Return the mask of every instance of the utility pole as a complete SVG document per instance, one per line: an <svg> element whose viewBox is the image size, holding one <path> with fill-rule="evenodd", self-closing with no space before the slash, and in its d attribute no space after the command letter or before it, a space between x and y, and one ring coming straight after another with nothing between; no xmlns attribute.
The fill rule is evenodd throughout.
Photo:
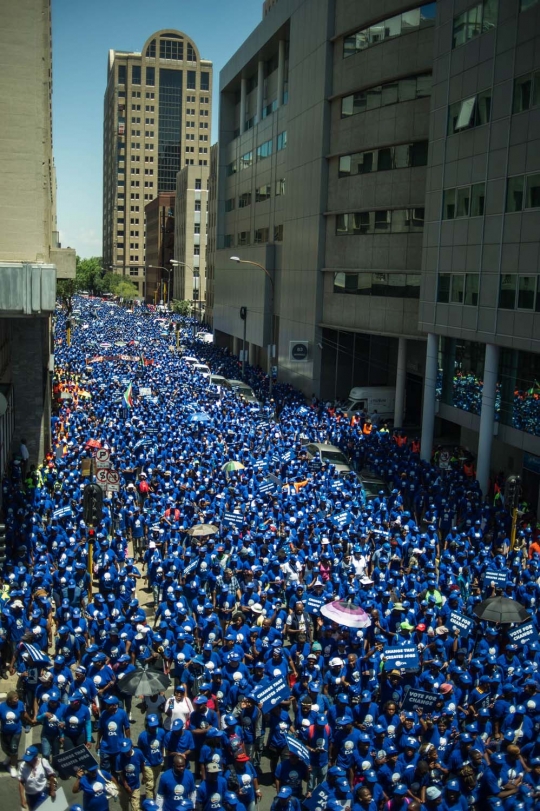
<svg viewBox="0 0 540 811"><path fill-rule="evenodd" d="M242 379L245 380L245 366L246 344L247 322L247 308L244 306L240 308L240 317L243 321L243 333L242 356Z"/></svg>
<svg viewBox="0 0 540 811"><path fill-rule="evenodd" d="M517 523L519 512L519 504L522 491L521 478L519 475L511 475L506 479L504 497L505 507L511 511L512 515L512 519L510 551L513 551L515 544L517 528Z"/></svg>

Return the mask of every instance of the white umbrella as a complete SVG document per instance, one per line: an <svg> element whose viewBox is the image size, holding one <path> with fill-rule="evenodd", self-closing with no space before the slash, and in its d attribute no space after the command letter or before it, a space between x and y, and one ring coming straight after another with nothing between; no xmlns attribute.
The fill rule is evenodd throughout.
<svg viewBox="0 0 540 811"><path fill-rule="evenodd" d="M352 628L368 628L371 624L371 619L367 613L361 608L350 602L340 600L334 601L321 607L320 613L327 618L340 625Z"/></svg>

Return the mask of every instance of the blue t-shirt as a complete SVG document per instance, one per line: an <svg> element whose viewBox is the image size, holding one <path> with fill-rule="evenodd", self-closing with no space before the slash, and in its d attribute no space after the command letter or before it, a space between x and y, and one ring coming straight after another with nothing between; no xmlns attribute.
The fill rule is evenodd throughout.
<svg viewBox="0 0 540 811"><path fill-rule="evenodd" d="M2 702L0 705L0 729L3 734L20 734L22 731L22 723L21 719L25 709L24 703L19 700L15 706L11 706L6 702Z"/></svg>
<svg viewBox="0 0 540 811"><path fill-rule="evenodd" d="M83 795L83 807L84 811L109 811L109 803L105 791L105 782L112 780L110 773L100 769L99 771L90 775L86 774L81 777L79 785Z"/></svg>
<svg viewBox="0 0 540 811"><path fill-rule="evenodd" d="M101 735L100 747L105 753L114 754L118 754L120 750L120 741L125 737L125 733L130 727L129 721L126 713L123 709L119 709L111 715L109 712L103 712L100 717L99 722L99 728Z"/></svg>
<svg viewBox="0 0 540 811"><path fill-rule="evenodd" d="M117 756L117 772L123 772L128 785L132 790L140 788L140 777L145 764L145 758L143 752L137 748L133 748L131 753L122 753Z"/></svg>
<svg viewBox="0 0 540 811"><path fill-rule="evenodd" d="M186 769L181 773L175 773L173 769L169 769L162 774L159 782L157 794L158 798L163 796L163 811L176 811L178 802L188 798L195 790L195 781L192 773Z"/></svg>

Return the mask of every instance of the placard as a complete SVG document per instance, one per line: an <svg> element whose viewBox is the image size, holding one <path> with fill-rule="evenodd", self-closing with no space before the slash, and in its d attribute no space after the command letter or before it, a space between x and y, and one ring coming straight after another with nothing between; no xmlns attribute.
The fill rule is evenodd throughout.
<svg viewBox="0 0 540 811"><path fill-rule="evenodd" d="M255 694L257 703L262 705L262 712L265 713L269 711L275 706L290 696L290 690L288 685L281 675L275 679L270 685L258 686L254 687L252 691Z"/></svg>
<svg viewBox="0 0 540 811"><path fill-rule="evenodd" d="M63 775L75 777L78 770L82 769L86 770L96 765L97 761L85 745L80 745L68 751L59 754L53 758L53 767Z"/></svg>
<svg viewBox="0 0 540 811"><path fill-rule="evenodd" d="M229 512L225 512L222 520L224 524L228 524L237 528L242 528L245 522L244 516L234 513Z"/></svg>
<svg viewBox="0 0 540 811"><path fill-rule="evenodd" d="M56 796L54 800L50 797L49 797L42 803L37 806L44 811L66 811L69 807L69 805L62 785L56 789Z"/></svg>
<svg viewBox="0 0 540 811"><path fill-rule="evenodd" d="M409 688L403 700L402 707L402 711L415 711L420 707L424 713L428 714L432 712L436 704L440 699L440 694L428 692L420 689Z"/></svg>
<svg viewBox="0 0 540 811"><path fill-rule="evenodd" d="M320 615L320 608L326 603L326 599L322 596L308 595L303 601L306 612L310 614L316 615Z"/></svg>
<svg viewBox="0 0 540 811"><path fill-rule="evenodd" d="M514 643L524 645L536 640L538 638L537 633L532 620L530 620L508 631L508 635Z"/></svg>
<svg viewBox="0 0 540 811"><path fill-rule="evenodd" d="M287 747L289 751L296 755L305 763L309 766L310 762L310 753L307 747L296 738L288 733L285 737L287 742Z"/></svg>
<svg viewBox="0 0 540 811"><path fill-rule="evenodd" d="M508 575L505 571L491 570L487 570L483 576L483 585L489 587L493 581L496 585L503 585L506 583Z"/></svg>
<svg viewBox="0 0 540 811"><path fill-rule="evenodd" d="M321 784L316 786L312 792L311 797L303 801L303 807L311 811L325 811L329 798L329 789L325 787L325 784Z"/></svg>
<svg viewBox="0 0 540 811"><path fill-rule="evenodd" d="M388 647L384 649L383 654L385 658L384 666L385 672L394 669L410 671L415 671L419 669L419 664L418 651L415 644L402 644L404 645Z"/></svg>
<svg viewBox="0 0 540 811"><path fill-rule="evenodd" d="M61 508L57 509L53 512L52 517L55 520L59 520L59 519L72 516L73 514L72 508L70 506L66 506Z"/></svg>
<svg viewBox="0 0 540 811"><path fill-rule="evenodd" d="M450 629L454 630L459 629L460 633L466 636L470 633L474 625L474 620L459 614L458 612L451 612L449 617L448 624Z"/></svg>

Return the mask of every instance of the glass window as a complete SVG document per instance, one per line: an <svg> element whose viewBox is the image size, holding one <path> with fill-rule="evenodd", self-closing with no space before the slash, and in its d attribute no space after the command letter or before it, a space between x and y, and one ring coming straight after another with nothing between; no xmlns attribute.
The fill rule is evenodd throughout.
<svg viewBox="0 0 540 811"><path fill-rule="evenodd" d="M462 101L455 125L454 130L458 131L469 127L474 120L474 109L476 101L476 95Z"/></svg>
<svg viewBox="0 0 540 811"><path fill-rule="evenodd" d="M377 166L377 170L380 171L389 170L393 168L392 148L383 148L378 150Z"/></svg>
<svg viewBox="0 0 540 811"><path fill-rule="evenodd" d="M373 233L374 227L374 218L372 212L361 212L353 214L353 233L358 235L362 234Z"/></svg>
<svg viewBox="0 0 540 811"><path fill-rule="evenodd" d="M284 195L285 193L285 179L278 179L275 184L275 195L277 196Z"/></svg>
<svg viewBox="0 0 540 811"><path fill-rule="evenodd" d="M420 274L406 274L406 286L404 294L404 297L409 298L420 298L420 283L421 279Z"/></svg>
<svg viewBox="0 0 540 811"><path fill-rule="evenodd" d="M464 299L464 286L465 278L463 274L451 274L451 303L457 303L462 304Z"/></svg>
<svg viewBox="0 0 540 811"><path fill-rule="evenodd" d="M507 187L506 212L515 212L523 210L525 176L516 176L508 178Z"/></svg>
<svg viewBox="0 0 540 811"><path fill-rule="evenodd" d="M380 102L374 106L382 105L383 106L396 103L398 102L398 82L394 82L392 83L388 83L383 85L380 92ZM370 105L368 99L368 108Z"/></svg>
<svg viewBox="0 0 540 811"><path fill-rule="evenodd" d="M240 245L249 245L250 243L250 233L249 231L245 231L243 232L239 232L238 235L238 240L237 244Z"/></svg>
<svg viewBox="0 0 540 811"><path fill-rule="evenodd" d="M456 215L456 206L455 202L456 194L456 189L448 189L443 191L443 219L453 219Z"/></svg>
<svg viewBox="0 0 540 811"><path fill-rule="evenodd" d="M475 109L475 113L474 126L480 126L489 123L490 119L491 105L491 91L484 91L478 95L477 102Z"/></svg>
<svg viewBox="0 0 540 811"><path fill-rule="evenodd" d="M251 205L251 192L247 192L245 193L244 193L239 196L238 205L239 208L243 208L248 206Z"/></svg>
<svg viewBox="0 0 540 811"><path fill-rule="evenodd" d="M470 187L462 187L457 189L456 202L456 217L466 217L469 215L470 197Z"/></svg>
<svg viewBox="0 0 540 811"><path fill-rule="evenodd" d="M483 216L485 203L485 183L479 183L473 185L471 188L471 201L470 216Z"/></svg>
<svg viewBox="0 0 540 811"><path fill-rule="evenodd" d="M147 48L146 53L147 58L155 58L156 54L156 41L155 39L150 42Z"/></svg>
<svg viewBox="0 0 540 811"><path fill-rule="evenodd" d="M425 210L422 206L418 208L413 208L410 215L411 217L411 230L415 231L419 231L423 230L424 226L425 218Z"/></svg>
<svg viewBox="0 0 540 811"><path fill-rule="evenodd" d="M406 282L406 278L405 274L396 273L388 274L387 296L392 297L401 298L405 296Z"/></svg>
<svg viewBox="0 0 540 811"><path fill-rule="evenodd" d="M351 173L351 156L349 155L340 157L339 161L339 165L338 176L340 177L349 176Z"/></svg>
<svg viewBox="0 0 540 811"><path fill-rule="evenodd" d="M336 234L341 235L348 234L349 230L349 214L338 214L336 217Z"/></svg>
<svg viewBox="0 0 540 811"><path fill-rule="evenodd" d="M410 145L406 144L402 144L394 147L393 150L393 167L397 169L402 168L406 168L411 165L410 162Z"/></svg>
<svg viewBox="0 0 540 811"><path fill-rule="evenodd" d="M269 240L269 228L260 228L255 230L255 234L254 241L256 243L267 243Z"/></svg>
<svg viewBox="0 0 540 811"><path fill-rule="evenodd" d="M153 67L146 67L146 85L149 86L154 86L155 84L155 68Z"/></svg>
<svg viewBox="0 0 540 811"><path fill-rule="evenodd" d="M406 33L415 29L420 26L420 17L421 9L417 8L407 12L404 12L401 16L401 28L403 33Z"/></svg>
<svg viewBox="0 0 540 811"><path fill-rule="evenodd" d="M279 224L279 225L274 226L274 240L275 242L279 242L283 240L283 224Z"/></svg>
<svg viewBox="0 0 540 811"><path fill-rule="evenodd" d="M256 202L261 202L266 200L271 197L271 188L269 184L259 187L256 191Z"/></svg>
<svg viewBox="0 0 540 811"><path fill-rule="evenodd" d="M442 303L449 303L450 298L450 294L451 274L439 274L438 281L437 302Z"/></svg>
<svg viewBox="0 0 540 811"><path fill-rule="evenodd" d="M358 275L357 290L357 295L367 296L371 295L372 279L371 273L361 273Z"/></svg>
<svg viewBox="0 0 540 811"><path fill-rule="evenodd" d="M371 294L374 296L387 296L388 278L389 274L383 273L372 273L372 283Z"/></svg>
<svg viewBox="0 0 540 811"><path fill-rule="evenodd" d="M432 74L425 74L418 77L417 80L416 95L418 98L430 96L431 92L432 82Z"/></svg>
<svg viewBox="0 0 540 811"><path fill-rule="evenodd" d="M513 112L516 113L527 110L531 107L533 79L532 81L532 73L518 78L514 81Z"/></svg>
<svg viewBox="0 0 540 811"><path fill-rule="evenodd" d="M535 302L536 276L519 276L518 287L518 308L521 309L534 310Z"/></svg>
<svg viewBox="0 0 540 811"><path fill-rule="evenodd" d="M479 274L466 274L465 281L465 295L464 304L471 306L478 306L478 301L479 279Z"/></svg>
<svg viewBox="0 0 540 811"><path fill-rule="evenodd" d="M375 211L374 227L376 231L382 231L386 230L389 231L391 226L391 212L388 210L384 210L380 211Z"/></svg>
<svg viewBox="0 0 540 811"><path fill-rule="evenodd" d="M282 131L284 132L279 133L277 137L277 150L279 151L287 147L287 131Z"/></svg>
<svg viewBox="0 0 540 811"><path fill-rule="evenodd" d="M132 70L131 81L133 85L141 85L141 65L132 65Z"/></svg>
<svg viewBox="0 0 540 811"><path fill-rule="evenodd" d="M422 166L427 165L428 151L428 141L421 141L411 144L410 151L411 166Z"/></svg>
<svg viewBox="0 0 540 811"><path fill-rule="evenodd" d="M526 176L526 191L525 208L536 208L540 207L540 174L535 174Z"/></svg>
<svg viewBox="0 0 540 811"><path fill-rule="evenodd" d="M515 310L517 276L512 274L503 274L501 277L499 299L499 308Z"/></svg>
<svg viewBox="0 0 540 811"><path fill-rule="evenodd" d="M399 81L399 101L402 102L409 100L412 100L416 98L416 92L417 84L416 77L410 77Z"/></svg>
<svg viewBox="0 0 540 811"><path fill-rule="evenodd" d="M121 86L126 84L126 65L119 65L118 68L118 82Z"/></svg>
<svg viewBox="0 0 540 811"><path fill-rule="evenodd" d="M205 71L201 71L200 76L200 91L210 91L210 73Z"/></svg>
<svg viewBox="0 0 540 811"><path fill-rule="evenodd" d="M196 72L192 70L188 70L186 73L186 88L192 90L196 89Z"/></svg>
<svg viewBox="0 0 540 811"><path fill-rule="evenodd" d="M368 151L370 152L358 153L357 172L358 174L371 173L374 169L374 161L376 164L377 158L377 151Z"/></svg>
<svg viewBox="0 0 540 811"><path fill-rule="evenodd" d="M342 272L336 272L334 275L334 293L352 294L356 294L358 286L358 274L349 274Z"/></svg>
<svg viewBox="0 0 540 811"><path fill-rule="evenodd" d="M353 108L354 96L350 95L342 98L341 103L341 118L347 117L353 114Z"/></svg>
<svg viewBox="0 0 540 811"><path fill-rule="evenodd" d="M531 106L535 107L540 105L540 71L536 71L533 75L533 84L532 99Z"/></svg>
<svg viewBox="0 0 540 811"><path fill-rule="evenodd" d="M225 211L228 212L234 210L235 206L235 198L230 198L225 201Z"/></svg>
<svg viewBox="0 0 540 811"><path fill-rule="evenodd" d="M394 210L392 213L392 233L408 232L410 228L410 223L409 210L401 209L399 210Z"/></svg>
<svg viewBox="0 0 540 811"><path fill-rule="evenodd" d="M498 0L484 0L483 4L482 23L482 33L490 30L496 26L498 14Z"/></svg>
<svg viewBox="0 0 540 811"><path fill-rule="evenodd" d="M160 59L179 60L183 60L183 40L161 39L160 42Z"/></svg>

